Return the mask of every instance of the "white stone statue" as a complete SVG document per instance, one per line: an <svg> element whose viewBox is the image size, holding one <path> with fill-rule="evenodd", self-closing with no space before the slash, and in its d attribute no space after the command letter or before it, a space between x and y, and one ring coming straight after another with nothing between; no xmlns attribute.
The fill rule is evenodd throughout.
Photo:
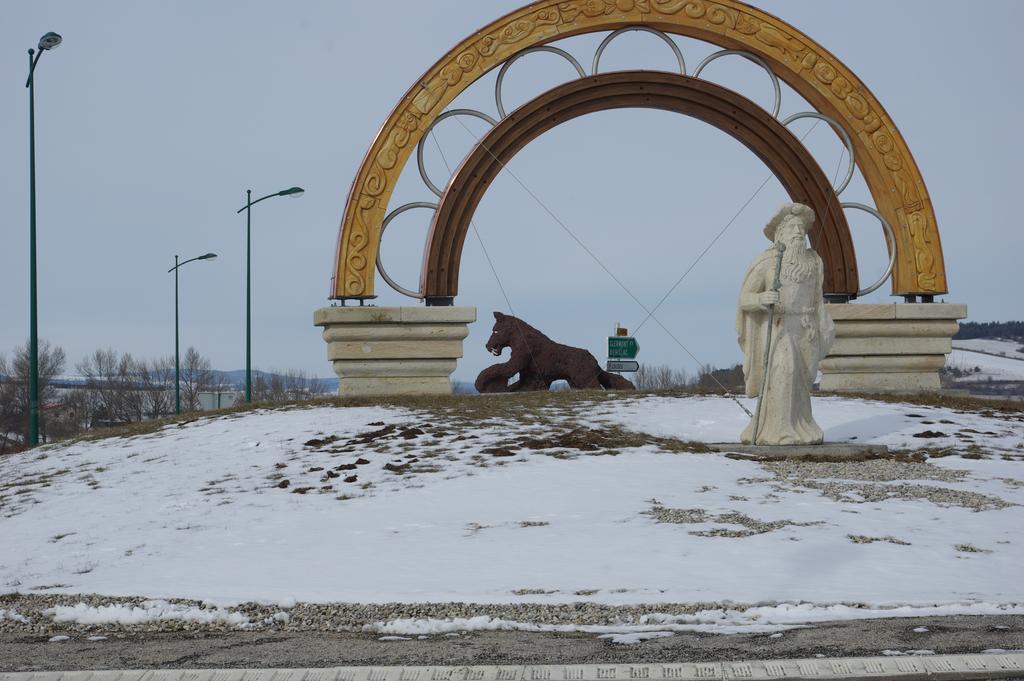
<svg viewBox="0 0 1024 681"><path fill-rule="evenodd" d="M808 205L793 203L784 205L764 228L764 234L774 245L759 255L749 267L742 285L737 313L738 340L744 354L743 370L747 397L759 396L758 406L753 419L740 436L743 443L761 445L798 445L823 443L823 431L814 420L811 409L810 390L817 375L819 362L827 355L834 338L834 325L825 308L823 300L823 264L819 255L806 245L806 237L814 222L814 212Z"/></svg>

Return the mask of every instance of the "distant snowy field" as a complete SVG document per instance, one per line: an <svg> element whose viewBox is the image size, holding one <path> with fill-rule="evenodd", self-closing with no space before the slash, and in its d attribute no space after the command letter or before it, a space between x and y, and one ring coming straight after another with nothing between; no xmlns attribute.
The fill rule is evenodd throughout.
<svg viewBox="0 0 1024 681"><path fill-rule="evenodd" d="M197 420L147 435L52 446L0 460L0 592L122 595L199 599L223 606L251 600L277 604L402 602L667 604L689 603L762 606L730 615L730 627L905 614L1024 612L1024 505L1024 419L833 397L815 398L814 409L828 440L886 444L899 449L931 448L945 455L923 463L765 464L714 454L671 451L662 442L586 452L562 441L531 447L523 443L561 433L631 433L701 442L735 441L747 417L725 397L647 397L586 400L577 408L542 408L525 418L491 418L455 427L436 413L397 408L315 408L261 411ZM415 633L425 628L503 628L490 619L474 623L381 623L381 633ZM78 622L98 614L83 606Z"/></svg>
<svg viewBox="0 0 1024 681"><path fill-rule="evenodd" d="M953 340L953 347L957 349L968 350L1000 355L1021 360L1024 360L1024 352L1019 351L1024 347L1024 342L1005 340L980 338L977 339Z"/></svg>
<svg viewBox="0 0 1024 681"><path fill-rule="evenodd" d="M946 367L953 367L973 373L958 380L964 381L1024 381L1024 358L1020 359L998 356L972 351L954 349L947 358Z"/></svg>
<svg viewBox="0 0 1024 681"><path fill-rule="evenodd" d="M991 339L953 340L954 351L947 358L946 366L974 373L958 379L962 381L1024 381L1024 353L1019 351L1023 344L1019 342Z"/></svg>

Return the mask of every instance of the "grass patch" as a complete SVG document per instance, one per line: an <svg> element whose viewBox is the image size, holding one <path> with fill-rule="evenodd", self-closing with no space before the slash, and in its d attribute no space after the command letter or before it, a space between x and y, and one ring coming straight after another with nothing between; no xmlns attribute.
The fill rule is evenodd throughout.
<svg viewBox="0 0 1024 681"><path fill-rule="evenodd" d="M966 553L972 553L989 554L993 552L990 550L982 549L968 543L963 544L959 544L954 546L956 551Z"/></svg>
<svg viewBox="0 0 1024 681"><path fill-rule="evenodd" d="M825 524L821 521L801 522L787 520L771 521L764 521L753 518L739 512L731 512L713 515L702 509L696 508L683 509L666 507L656 500L651 499L651 509L642 513L653 517L658 523L688 524L714 523L739 526L744 529L717 528L701 531L693 531L688 534L704 537L744 537L767 533L790 526L804 527Z"/></svg>
<svg viewBox="0 0 1024 681"><path fill-rule="evenodd" d="M549 590L533 588L522 588L511 591L511 593L517 596L538 595L545 595L557 593L557 590Z"/></svg>
<svg viewBox="0 0 1024 681"><path fill-rule="evenodd" d="M623 449L653 446L665 451L678 453L685 452L698 452L703 453L712 451L702 443L685 441L673 438L656 436L638 432L627 431L617 427L588 428L580 427L543 437L531 436L524 436L501 448L507 451L512 449L547 450L554 450L559 453L574 450L593 454L618 455ZM557 458L564 458L552 453Z"/></svg>
<svg viewBox="0 0 1024 681"><path fill-rule="evenodd" d="M891 536L879 537L874 537L863 535L858 535L848 534L847 537L851 542L858 544L868 544L878 542L885 542L897 545L907 546L911 545L910 543Z"/></svg>

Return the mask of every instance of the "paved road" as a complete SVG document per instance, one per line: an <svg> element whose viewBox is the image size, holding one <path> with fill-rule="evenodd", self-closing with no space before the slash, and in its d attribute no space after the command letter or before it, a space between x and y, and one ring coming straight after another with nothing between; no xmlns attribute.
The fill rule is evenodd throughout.
<svg viewBox="0 0 1024 681"><path fill-rule="evenodd" d="M883 650L932 650L939 654L976 653L993 649L1024 651L1024 616L964 616L950 617L888 619L824 624L809 629L791 630L774 639L764 634L719 635L684 633L627 646L614 644L587 634L547 634L512 632L485 632L407 640L381 641L375 634L300 632L277 633L257 632L132 634L107 634L107 640L89 641L81 634L66 641L50 642L44 637L15 634L0 634L0 672L87 669L272 667L281 668L384 665L588 664L592 663L687 662L880 655ZM928 632L914 632L924 626Z"/></svg>

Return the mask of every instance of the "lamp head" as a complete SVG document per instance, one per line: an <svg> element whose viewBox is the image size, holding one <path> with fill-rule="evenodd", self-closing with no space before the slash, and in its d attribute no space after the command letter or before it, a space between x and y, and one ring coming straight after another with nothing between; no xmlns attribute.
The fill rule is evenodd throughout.
<svg viewBox="0 0 1024 681"><path fill-rule="evenodd" d="M300 187L293 187L283 190L278 193L279 196L290 196L294 198L298 198L304 193L304 189Z"/></svg>
<svg viewBox="0 0 1024 681"><path fill-rule="evenodd" d="M38 46L39 50L49 50L57 48L62 42L62 37L58 34L51 31L42 36L39 41Z"/></svg>
<svg viewBox="0 0 1024 681"><path fill-rule="evenodd" d="M196 258L199 260L212 260L217 258L218 257L216 253L208 253Z"/></svg>

